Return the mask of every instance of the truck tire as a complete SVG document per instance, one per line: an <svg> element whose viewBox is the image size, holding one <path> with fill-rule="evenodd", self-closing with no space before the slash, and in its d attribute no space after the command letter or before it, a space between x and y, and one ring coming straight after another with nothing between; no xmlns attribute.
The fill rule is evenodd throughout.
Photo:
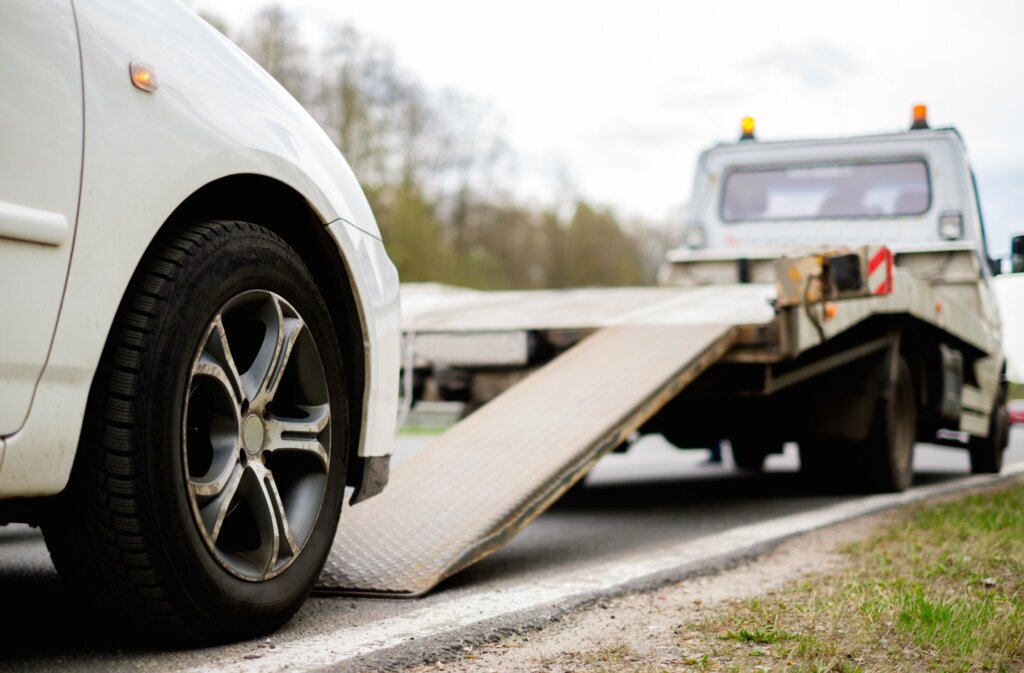
<svg viewBox="0 0 1024 673"><path fill-rule="evenodd" d="M989 434L986 438L972 437L969 441L968 447L970 458L971 472L975 474L997 474L1002 470L1004 452L1009 442L1009 432L1010 428L1009 411L1007 407L1005 386L1001 386L1000 391L996 398L990 419Z"/></svg>
<svg viewBox="0 0 1024 673"><path fill-rule="evenodd" d="M913 480L913 456L917 430L917 413L916 400L910 368L901 356L897 362L895 376L888 391L880 396L869 436L864 442L857 442L853 448L852 458L858 455L864 485L869 491L900 492L909 488Z"/></svg>
<svg viewBox="0 0 1024 673"><path fill-rule="evenodd" d="M768 455L775 453L782 453L783 447L782 443L768 440L736 439L731 439L730 444L733 461L738 468L745 471L759 473L764 471L764 463Z"/></svg>
<svg viewBox="0 0 1024 673"><path fill-rule="evenodd" d="M277 628L299 608L318 577L332 543L344 494L349 412L341 350L329 312L311 274L294 250L273 232L251 223L215 221L189 227L144 258L121 304L91 390L83 430L70 483L43 524L47 544L60 576L91 606L102 606L104 617L121 630L154 642L207 643L255 636Z"/></svg>
<svg viewBox="0 0 1024 673"><path fill-rule="evenodd" d="M900 357L890 391L879 396L869 435L863 440L855 441L838 439L818 438L801 441L799 445L801 474L815 486L840 491L896 492L908 489L913 479L913 453L916 436L917 413L911 373L905 361Z"/></svg>
<svg viewBox="0 0 1024 673"><path fill-rule="evenodd" d="M843 470L840 459L847 455L848 448L840 441L820 438L814 440L806 439L798 442L799 456L799 467L801 476L819 486L837 487L836 479Z"/></svg>

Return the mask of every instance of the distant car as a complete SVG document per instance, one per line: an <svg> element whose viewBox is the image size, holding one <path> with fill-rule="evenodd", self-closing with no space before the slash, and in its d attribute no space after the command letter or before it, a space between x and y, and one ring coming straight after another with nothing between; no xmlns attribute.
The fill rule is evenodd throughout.
<svg viewBox="0 0 1024 673"><path fill-rule="evenodd" d="M357 499L371 496L385 484L396 413L399 352L398 279L364 195L337 148L296 101L254 62L178 0L6 0L0 7L0 73L5 103L0 108L0 522L40 522L59 573L87 592L94 606L110 606L125 626L202 640L245 636L273 629L294 613L308 594L331 547L347 483L355 486Z"/></svg>
<svg viewBox="0 0 1024 673"><path fill-rule="evenodd" d="M1016 399L1008 402L1008 407L1011 424L1017 425L1018 424L1024 424L1024 399Z"/></svg>

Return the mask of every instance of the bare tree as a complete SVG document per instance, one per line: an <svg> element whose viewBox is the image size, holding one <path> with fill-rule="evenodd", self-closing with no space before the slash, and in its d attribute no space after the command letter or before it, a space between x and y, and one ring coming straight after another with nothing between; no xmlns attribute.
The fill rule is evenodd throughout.
<svg viewBox="0 0 1024 673"><path fill-rule="evenodd" d="M259 63L298 100L304 104L309 104L312 99L310 69L308 61L308 51L301 41L295 18L279 5L271 4L258 11L253 17L250 29L241 36L240 46Z"/></svg>
<svg viewBox="0 0 1024 673"><path fill-rule="evenodd" d="M391 48L364 36L350 24L331 29L314 73L294 17L278 4L259 10L241 41L242 46L308 108L340 148L362 183L404 281L432 280L488 288L635 284L648 279L663 242L651 236L652 230L636 224L625 230L610 210L592 207L580 199L567 171L561 170L552 178L561 186L558 203L546 210L525 206L500 187L496 170L511 157L489 108L450 90L432 91L399 65Z"/></svg>
<svg viewBox="0 0 1024 673"><path fill-rule="evenodd" d="M226 21L219 15L215 14L203 9L197 11L198 15L213 27L224 35L230 37L228 25Z"/></svg>

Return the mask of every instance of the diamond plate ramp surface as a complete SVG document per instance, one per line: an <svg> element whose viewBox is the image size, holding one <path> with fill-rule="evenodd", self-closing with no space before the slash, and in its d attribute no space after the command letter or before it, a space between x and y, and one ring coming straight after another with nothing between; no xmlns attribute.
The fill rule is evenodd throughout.
<svg viewBox="0 0 1024 673"><path fill-rule="evenodd" d="M444 579L498 549L585 474L601 456L610 451L728 349L734 338L732 325L623 325L602 329L482 407L396 467L383 493L345 511L317 589L326 593L377 594L412 597L424 593Z"/></svg>

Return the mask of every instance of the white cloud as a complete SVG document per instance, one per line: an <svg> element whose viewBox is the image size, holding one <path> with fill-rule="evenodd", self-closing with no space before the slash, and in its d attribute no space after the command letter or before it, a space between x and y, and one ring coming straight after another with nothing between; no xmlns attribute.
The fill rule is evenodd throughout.
<svg viewBox="0 0 1024 673"><path fill-rule="evenodd" d="M850 53L824 42L811 42L791 46L775 47L747 62L747 69L753 71L774 71L785 76L797 78L807 89L824 89L840 86L845 78L861 71L861 67Z"/></svg>

